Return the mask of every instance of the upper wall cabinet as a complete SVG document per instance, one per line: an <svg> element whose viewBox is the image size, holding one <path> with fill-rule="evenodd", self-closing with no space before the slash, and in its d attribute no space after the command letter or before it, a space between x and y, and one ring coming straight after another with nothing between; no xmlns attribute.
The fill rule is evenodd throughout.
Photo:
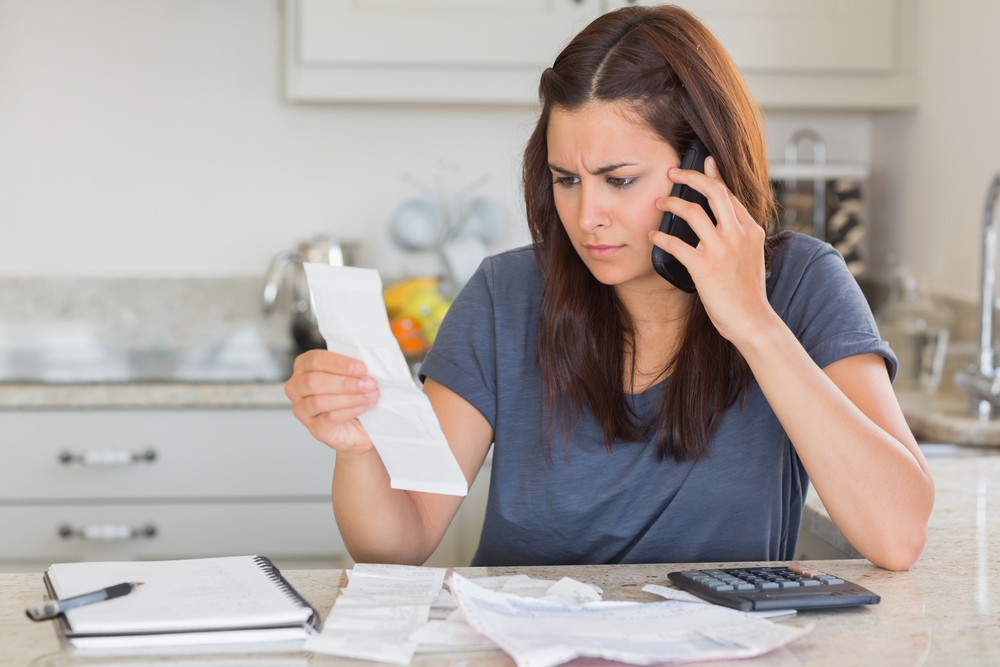
<svg viewBox="0 0 1000 667"><path fill-rule="evenodd" d="M600 13L602 0L286 0L286 96L293 100L314 101L438 102L449 103L530 103L536 100L539 75L571 37Z"/></svg>
<svg viewBox="0 0 1000 667"><path fill-rule="evenodd" d="M286 96L295 101L335 101L528 104L536 102L539 74L576 32L601 13L632 4L663 4L655 1L631 0L286 0ZM680 0L676 3L696 14L730 51L762 108L896 109L914 106L917 98L916 48L918 0Z"/></svg>

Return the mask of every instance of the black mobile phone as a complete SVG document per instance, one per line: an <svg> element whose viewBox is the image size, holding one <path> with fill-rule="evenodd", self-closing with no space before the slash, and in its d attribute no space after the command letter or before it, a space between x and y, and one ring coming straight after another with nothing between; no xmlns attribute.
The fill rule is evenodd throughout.
<svg viewBox="0 0 1000 667"><path fill-rule="evenodd" d="M675 257L658 247L653 247L652 262L657 273L684 292L691 293L696 291L695 286L687 269ZM685 220L670 212L664 214L658 231L678 237L694 248L699 242L699 238ZM703 143L695 136L684 155L680 165L681 169L704 172L704 162L709 153ZM713 224L718 224L706 198L700 193L687 185L678 183L674 185L670 195L701 205L707 213Z"/></svg>

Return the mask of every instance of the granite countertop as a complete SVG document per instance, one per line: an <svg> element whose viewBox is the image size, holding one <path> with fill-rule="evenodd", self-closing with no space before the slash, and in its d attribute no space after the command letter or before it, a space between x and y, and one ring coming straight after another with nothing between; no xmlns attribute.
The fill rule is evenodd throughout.
<svg viewBox="0 0 1000 667"><path fill-rule="evenodd" d="M150 383L39 384L0 384L0 409L125 409L148 408L180 409L201 408L291 408L291 403L285 395L283 382L192 383L168 382Z"/></svg>
<svg viewBox="0 0 1000 667"><path fill-rule="evenodd" d="M907 572L888 572L862 559L810 562L819 569L834 572L879 594L883 602L871 607L805 612L783 622L799 626L815 624L813 631L778 651L754 660L711 664L792 667L859 665L995 665L1000 654L1000 538L1000 457L936 457L929 459L937 487L935 508L930 521L926 549L917 564ZM40 598L44 591L39 574L0 574L0 663L42 666L93 665L93 660L76 659L62 647L51 624L34 624L25 618L23 609ZM710 565L676 564L515 568L459 568L465 575L476 576L522 572L549 579L567 575L602 586L608 600L654 601L658 598L640 591L645 583L668 584L667 573L678 569ZM339 586L347 585L343 570L286 571L288 580L325 615L331 608ZM514 662L502 653L495 651L464 654L418 655L413 663L416 667L509 667ZM282 664L341 665L359 667L373 663L301 653L285 656ZM172 664L179 665L206 664L202 655L185 658L160 658L101 660L102 665ZM251 660L234 659L225 664L254 664Z"/></svg>

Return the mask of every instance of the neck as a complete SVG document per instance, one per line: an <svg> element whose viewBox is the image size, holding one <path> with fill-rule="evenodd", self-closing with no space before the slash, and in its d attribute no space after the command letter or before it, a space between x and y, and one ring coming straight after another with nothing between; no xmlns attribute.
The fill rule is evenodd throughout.
<svg viewBox="0 0 1000 667"><path fill-rule="evenodd" d="M660 329L673 330L677 325L685 323L694 295L685 293L676 288L658 275L654 274L646 278L615 287L616 294L625 307L638 334L639 329L655 330Z"/></svg>
<svg viewBox="0 0 1000 667"><path fill-rule="evenodd" d="M630 316L635 337L635 356L633 361L630 350L626 350L626 369L635 367L633 376L624 378L626 391L640 393L664 378L664 373L676 355L687 320L694 295L682 292L654 274L655 280L634 281L626 285L615 286L616 292Z"/></svg>

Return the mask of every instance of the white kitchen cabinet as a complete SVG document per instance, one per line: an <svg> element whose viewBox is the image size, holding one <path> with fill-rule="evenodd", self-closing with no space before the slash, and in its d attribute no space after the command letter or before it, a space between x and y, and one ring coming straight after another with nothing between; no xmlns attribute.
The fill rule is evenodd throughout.
<svg viewBox="0 0 1000 667"><path fill-rule="evenodd" d="M917 100L916 46L918 10L917 0L678 0L673 2L691 11L706 25L727 49L746 79L759 105L766 108L882 109L913 107ZM667 4L660 0L608 0L609 8L638 4L649 5Z"/></svg>
<svg viewBox="0 0 1000 667"><path fill-rule="evenodd" d="M600 12L602 0L286 0L286 97L298 101L446 102L451 103L523 103L532 101L541 71L546 68L569 39Z"/></svg>
<svg viewBox="0 0 1000 667"><path fill-rule="evenodd" d="M268 555L280 566L309 567L343 567L352 564L335 523L330 494L335 453L314 440L288 409L238 409L218 410L156 409L148 410L42 410L0 411L0 570L37 570L60 561L187 558L244 554ZM429 565L467 565L478 540L489 480L488 465Z"/></svg>
<svg viewBox="0 0 1000 667"><path fill-rule="evenodd" d="M631 4L663 4L655 0L348 0L286 0L286 96L297 101L535 103L539 75L571 36L600 12ZM839 108L870 109L906 108L917 100L916 49L917 0L677 0L706 23L735 58L759 104L766 108Z"/></svg>

